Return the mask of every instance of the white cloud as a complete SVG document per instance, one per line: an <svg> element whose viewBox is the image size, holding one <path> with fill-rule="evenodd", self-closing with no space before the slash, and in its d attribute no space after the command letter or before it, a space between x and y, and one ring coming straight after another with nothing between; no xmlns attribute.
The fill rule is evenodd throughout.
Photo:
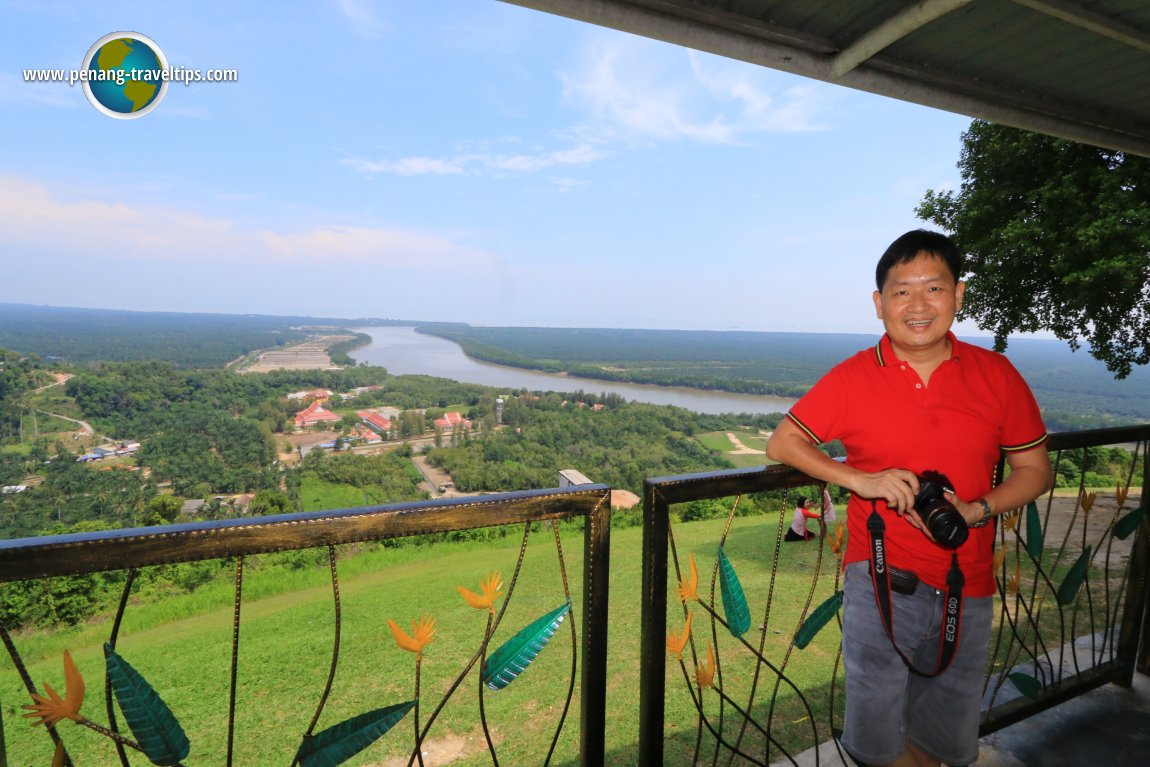
<svg viewBox="0 0 1150 767"><path fill-rule="evenodd" d="M552 185L559 191L563 193L585 189L588 185L588 182L566 177L558 177L551 180Z"/></svg>
<svg viewBox="0 0 1150 767"><path fill-rule="evenodd" d="M783 76L755 66L646 40L605 33L594 35L576 67L560 73L566 102L586 115L576 132L608 141L665 141L690 140L708 143L733 143L753 134L819 130L820 116L833 92L817 83L782 87Z"/></svg>
<svg viewBox="0 0 1150 767"><path fill-rule="evenodd" d="M369 0L338 0L339 9L350 22L357 33L366 37L372 38L380 36L387 28L387 24L376 15L374 4Z"/></svg>
<svg viewBox="0 0 1150 767"><path fill-rule="evenodd" d="M476 174L486 171L498 171L518 173L531 173L558 166L581 166L590 164L609 156L610 152L587 144L582 144L570 148L532 153L503 154L491 153L470 153L441 158L411 157L396 159L369 160L361 158L349 158L342 160L341 164L366 173L390 173L398 175L447 175Z"/></svg>
<svg viewBox="0 0 1150 767"><path fill-rule="evenodd" d="M92 198L90 191L77 195L13 176L0 176L0 251L32 250L71 253L76 259L192 263L209 267L247 264L320 266L340 262L395 268L421 267L470 271L484 268L499 259L491 253L455 243L439 235L394 228L318 225L294 231L254 227L236 221L212 217L160 205L143 205Z"/></svg>
<svg viewBox="0 0 1150 767"><path fill-rule="evenodd" d="M412 176L478 175L491 172L529 174L552 168L588 166L618 152L618 147L640 142L689 140L704 143L735 144L754 134L821 130L821 118L834 95L831 89L817 84L803 84L795 77L793 86L781 76L759 67L656 42L606 32L593 34L577 65L559 73L563 101L577 112L578 122L554 134L569 146L563 148L535 147L532 151L505 153L492 150L493 140L475 139L459 140L454 154L373 159L360 156L344 158L340 164L364 173ZM522 139L504 136L496 141L504 144ZM574 188L567 182L556 184L561 189Z"/></svg>
<svg viewBox="0 0 1150 767"><path fill-rule="evenodd" d="M368 160L361 158L348 158L341 161L342 164L365 173L391 173L404 176L419 175L457 175L465 173L464 166L457 158L449 159L422 157L409 157L396 160Z"/></svg>
<svg viewBox="0 0 1150 767"><path fill-rule="evenodd" d="M58 108L74 108L88 105L80 85L70 86L63 82L25 82L22 71L20 75L0 72L0 102L37 105Z"/></svg>

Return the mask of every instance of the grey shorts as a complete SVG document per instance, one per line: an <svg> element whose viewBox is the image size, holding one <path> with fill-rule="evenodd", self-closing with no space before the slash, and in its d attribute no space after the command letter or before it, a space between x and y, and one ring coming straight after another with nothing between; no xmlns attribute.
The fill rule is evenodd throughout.
<svg viewBox="0 0 1150 767"><path fill-rule="evenodd" d="M848 564L844 578L843 652L846 680L846 707L842 745L851 755L872 765L893 762L904 750L904 740L947 765L971 765L978 757L978 727L992 620L993 598L964 598L958 649L948 669L938 677L928 678L910 672L891 645L883 627L873 590L867 561ZM902 652L921 670L932 671L937 659L945 593L921 582L913 595L892 594L892 611L895 637Z"/></svg>

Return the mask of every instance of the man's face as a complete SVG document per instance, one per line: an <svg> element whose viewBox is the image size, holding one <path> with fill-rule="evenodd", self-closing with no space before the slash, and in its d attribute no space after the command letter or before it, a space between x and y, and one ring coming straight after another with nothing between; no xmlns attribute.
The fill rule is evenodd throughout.
<svg viewBox="0 0 1150 767"><path fill-rule="evenodd" d="M937 256L921 252L913 260L895 265L889 271L882 291L875 291L874 300L877 317L881 320L896 349L906 354L934 352L945 348L946 336L951 327L956 313L961 307L965 283L955 281L944 261Z"/></svg>

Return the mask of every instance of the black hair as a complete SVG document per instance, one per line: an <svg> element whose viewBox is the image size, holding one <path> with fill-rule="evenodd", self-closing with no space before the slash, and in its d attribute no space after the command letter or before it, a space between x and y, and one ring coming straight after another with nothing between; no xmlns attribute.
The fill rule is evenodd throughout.
<svg viewBox="0 0 1150 767"><path fill-rule="evenodd" d="M890 270L895 265L912 261L921 253L926 253L943 259L956 283L960 280L962 273L962 257L953 241L942 233L919 229L905 233L894 241L883 254L876 267L876 287L881 293Z"/></svg>
<svg viewBox="0 0 1150 767"><path fill-rule="evenodd" d="M808 500L805 496L799 496L797 500L797 506L800 507L805 508L807 504Z"/></svg>

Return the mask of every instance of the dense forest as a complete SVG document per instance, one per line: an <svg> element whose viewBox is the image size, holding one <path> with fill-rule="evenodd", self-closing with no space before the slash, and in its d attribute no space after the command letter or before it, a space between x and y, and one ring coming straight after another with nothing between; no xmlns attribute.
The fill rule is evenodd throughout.
<svg viewBox="0 0 1150 767"><path fill-rule="evenodd" d="M636 404L609 397L604 412L562 405L558 395L519 393L508 398L503 428L497 428L494 411L496 390L429 376L391 376L382 368L365 366L327 371L280 371L244 376L223 370L186 370L156 361L95 363L76 370L63 387L54 387L55 405L90 423L102 440L140 445L130 456L112 463L78 461L82 450L65 437L20 439L18 426L9 425L0 454L0 482L13 486L32 476L38 480L25 490L0 496L0 537L22 537L82 524L116 527L171 522L180 507L164 500L265 493L259 505L270 511L303 510L299 489L310 481L372 489L372 504L413 498L412 467L402 452L407 474L386 480L390 468L365 462L368 456L349 456L329 465L323 463L324 451L310 451L296 467L279 461L302 401L288 399L288 393L317 389L357 393L329 404L342 419L330 427L343 434L360 422L356 411L383 403L404 412L396 427L400 439L430 435L430 421L448 407L460 409L475 424L471 430L436 435L432 460L460 471L459 488L490 491L555 486L559 468L588 469L599 480L638 491L644 476L731 466L688 437L701 428L731 428L739 418L703 416L679 409ZM36 359L7 353L3 370L4 406L16 424L32 410L24 401L50 375ZM209 499L205 516L228 516L229 508L213 507ZM349 505L368 502L360 491ZM587 404L599 401L593 395L580 395Z"/></svg>
<svg viewBox="0 0 1150 767"><path fill-rule="evenodd" d="M307 317L124 311L40 306L0 303L0 348L65 364L81 365L95 362L160 360L181 368L209 368L222 367L247 353L298 343L322 329L329 330L368 324L368 320ZM412 324L386 320L370 320L375 324ZM337 356L353 346L354 342L334 351Z"/></svg>
<svg viewBox="0 0 1150 767"><path fill-rule="evenodd" d="M792 397L800 396L827 370L842 359L875 343L877 336L854 334L825 334L565 328L475 327L463 324L421 324L417 330L457 342L468 355L484 361L604 380L683 386ZM1128 378L1117 382L1102 364L1082 352L1070 352L1062 342L1027 338L1011 340L1008 356L1029 382L1051 431L1065 431L1150 421L1150 370L1138 369ZM990 348L992 339L973 338L965 340Z"/></svg>
<svg viewBox="0 0 1150 767"><path fill-rule="evenodd" d="M644 478L661 475L730 468L730 462L690 438L696 432L733 426L730 417L702 416L681 408L627 402L617 395L597 396L581 393L568 396L552 393L513 398L504 409L504 428L455 445L435 448L428 453L429 461L449 471L458 489L466 491L491 491L555 487L559 469L578 468L592 480L641 493ZM777 424L778 416L746 416L738 420L754 426L771 427ZM596 403L605 407L595 411Z"/></svg>

